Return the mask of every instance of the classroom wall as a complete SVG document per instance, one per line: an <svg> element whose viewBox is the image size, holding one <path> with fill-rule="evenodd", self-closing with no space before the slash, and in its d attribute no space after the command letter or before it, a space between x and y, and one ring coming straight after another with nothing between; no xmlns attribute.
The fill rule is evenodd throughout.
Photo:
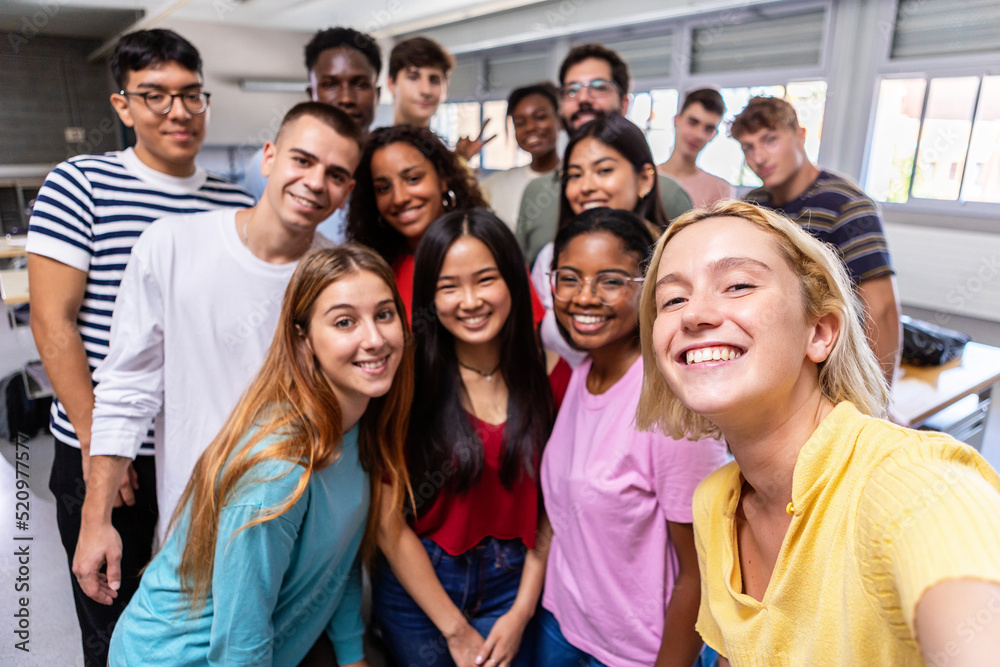
<svg viewBox="0 0 1000 667"><path fill-rule="evenodd" d="M272 138L286 111L296 103L307 99L305 85L304 47L313 33L282 30L268 30L222 23L200 23L168 19L156 26L174 30L193 43L202 55L206 89L212 94L209 126L205 146L259 146ZM239 80L246 78L303 81L302 93L274 93L246 92L240 89Z"/></svg>
<svg viewBox="0 0 1000 667"><path fill-rule="evenodd" d="M100 45L98 41L40 36L29 39L0 32L0 162L9 174L16 174L11 165L53 164L82 152L102 152L120 147L120 136L115 115L108 101L113 86L106 61L89 62L86 56ZM66 128L79 128L83 136L67 136Z"/></svg>

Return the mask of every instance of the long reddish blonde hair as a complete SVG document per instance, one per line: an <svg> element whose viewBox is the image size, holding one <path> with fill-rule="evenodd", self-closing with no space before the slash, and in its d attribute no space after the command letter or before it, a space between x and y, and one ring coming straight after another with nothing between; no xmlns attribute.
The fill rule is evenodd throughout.
<svg viewBox="0 0 1000 667"><path fill-rule="evenodd" d="M326 286L348 275L364 271L377 275L390 287L407 344L392 384L385 396L372 399L360 422L358 442L360 463L369 476L371 505L360 552L367 561L375 554L378 511L386 482L391 484L393 505L400 511L410 488L403 448L413 390L413 358L409 327L402 302L389 266L374 251L351 242L332 249L315 251L303 258L286 288L277 331L261 369L214 440L199 459L172 518L171 528L175 527L185 508L189 508L190 518L179 570L182 590L190 597L192 610L203 608L211 584L220 513L245 474L256 464L272 458L293 462L305 468L296 488L281 505L266 510L239 530L274 519L290 509L304 493L312 473L333 463L340 455L343 432L341 407L306 342L314 304ZM277 434L280 439L254 453L253 448L264 439Z"/></svg>

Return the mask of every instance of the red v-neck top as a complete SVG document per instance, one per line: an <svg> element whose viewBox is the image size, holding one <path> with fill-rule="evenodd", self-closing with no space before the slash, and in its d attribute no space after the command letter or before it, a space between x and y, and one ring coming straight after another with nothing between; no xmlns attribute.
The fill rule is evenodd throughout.
<svg viewBox="0 0 1000 667"><path fill-rule="evenodd" d="M411 480L417 506L417 517L413 525L414 532L421 537L429 537L451 555L459 555L469 550L488 537L503 539L519 539L529 548L535 547L539 508L538 460L534 461L532 475L522 474L508 490L500 480L500 468L503 446L504 424L494 425L483 421L466 412L484 448L484 469L479 483L465 493L453 494L445 490L440 492L428 508L420 506L441 486L447 483L447 471L428 474L427 479ZM572 370L565 360L560 359L549 375L556 406L561 404Z"/></svg>

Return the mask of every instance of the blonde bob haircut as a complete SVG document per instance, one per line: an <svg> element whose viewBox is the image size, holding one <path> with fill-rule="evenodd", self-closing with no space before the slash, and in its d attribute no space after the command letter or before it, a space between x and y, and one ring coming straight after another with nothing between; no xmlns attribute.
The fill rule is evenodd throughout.
<svg viewBox="0 0 1000 667"><path fill-rule="evenodd" d="M816 239L787 217L749 203L734 201L721 201L710 207L692 210L677 218L659 240L648 268L639 303L640 334L644 368L644 379L636 417L639 430L657 430L675 438L722 437L718 427L706 418L689 410L671 390L658 368L652 341L653 326L657 315L655 299L656 279L664 248L682 230L707 219L725 217L738 218L754 224L772 236L779 251L800 280L803 304L808 317L817 319L832 313L839 322L839 332L829 357L818 365L818 381L823 396L835 404L845 401L853 403L861 412L876 417L884 417L889 397L889 389L875 356L868 344L861 318L861 306L841 260L832 248Z"/></svg>

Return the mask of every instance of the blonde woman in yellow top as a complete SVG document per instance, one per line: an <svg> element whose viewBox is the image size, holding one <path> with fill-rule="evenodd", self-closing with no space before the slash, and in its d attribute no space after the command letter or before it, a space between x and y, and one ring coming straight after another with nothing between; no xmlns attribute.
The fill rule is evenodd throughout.
<svg viewBox="0 0 1000 667"><path fill-rule="evenodd" d="M697 628L707 644L721 654L721 665L996 665L1000 657L1000 477L973 449L943 434L907 430L882 420L889 393L860 323L858 305L839 257L796 225L778 214L740 202L724 202L680 216L658 242L641 295L640 315L645 377L637 418L640 428L659 428L673 437L725 436L736 460L704 479L694 497L694 527L703 584Z"/></svg>

